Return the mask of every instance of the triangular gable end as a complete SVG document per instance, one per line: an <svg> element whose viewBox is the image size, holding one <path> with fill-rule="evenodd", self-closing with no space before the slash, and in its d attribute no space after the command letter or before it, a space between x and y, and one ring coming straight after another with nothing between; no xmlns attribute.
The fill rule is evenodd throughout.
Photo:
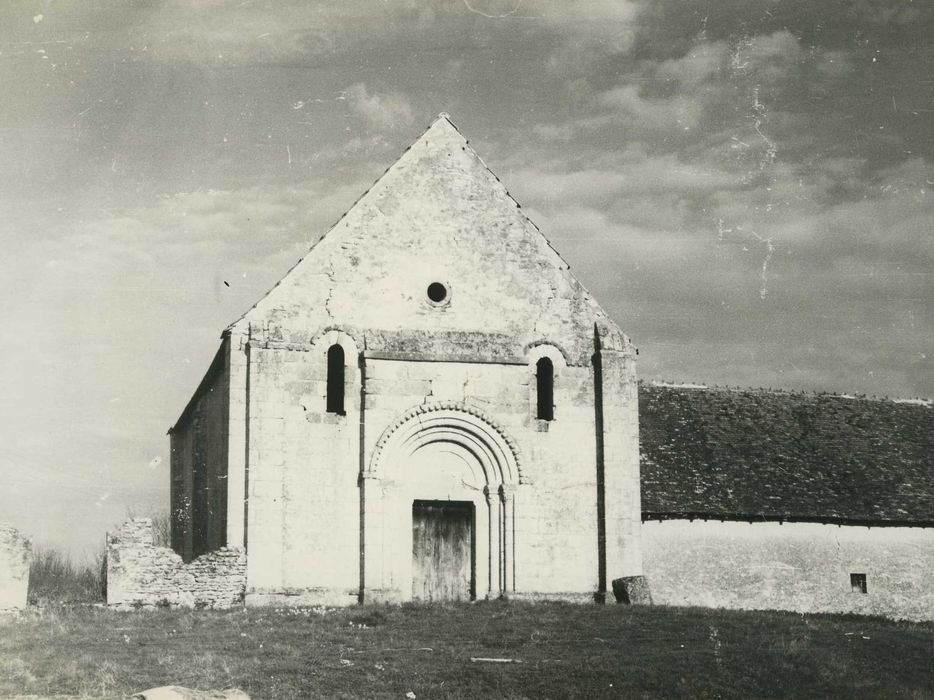
<svg viewBox="0 0 934 700"><path fill-rule="evenodd" d="M596 322L608 336L623 336L571 273L569 267L471 147L444 112L434 122L310 250L259 302L226 330L247 333L270 326L280 329L279 339L304 342L320 328L337 325L370 332L378 345L380 334L406 330L428 333L468 331L483 332L530 344L549 336L588 335ZM426 288L434 282L444 285L449 295L441 306L424 298ZM577 340L573 355L593 351Z"/></svg>

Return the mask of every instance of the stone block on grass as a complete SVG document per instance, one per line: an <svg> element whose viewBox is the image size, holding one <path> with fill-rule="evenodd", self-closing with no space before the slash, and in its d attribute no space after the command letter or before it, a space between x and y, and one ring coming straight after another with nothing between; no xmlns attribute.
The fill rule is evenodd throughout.
<svg viewBox="0 0 934 700"><path fill-rule="evenodd" d="M652 598L647 579L644 575L617 578L612 581L612 587L617 603L629 605L652 605Z"/></svg>

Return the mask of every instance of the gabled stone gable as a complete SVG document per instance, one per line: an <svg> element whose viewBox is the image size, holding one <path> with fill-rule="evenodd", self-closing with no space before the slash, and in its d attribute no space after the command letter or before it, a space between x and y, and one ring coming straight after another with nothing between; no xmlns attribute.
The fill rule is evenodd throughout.
<svg viewBox="0 0 934 700"><path fill-rule="evenodd" d="M622 347L626 342L618 329L571 274L568 267L444 114L432 125L315 246L260 302L231 327L234 332L262 342L307 345L323 328L338 327L355 337L361 350L436 358L525 363L528 347L544 340L559 346L570 365L588 365L593 351L594 324L599 326L604 346ZM445 284L449 296L441 303L431 303L425 292L432 281ZM484 334L480 346L469 338L478 333Z"/></svg>

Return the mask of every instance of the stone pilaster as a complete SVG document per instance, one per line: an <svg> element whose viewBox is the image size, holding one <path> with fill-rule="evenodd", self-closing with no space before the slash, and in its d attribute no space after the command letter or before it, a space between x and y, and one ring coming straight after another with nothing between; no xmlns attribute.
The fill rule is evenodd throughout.
<svg viewBox="0 0 934 700"><path fill-rule="evenodd" d="M635 369L635 351L625 338L609 336L598 329L595 338L594 367L595 371L598 454L598 509L602 511L600 594L606 594L615 579L642 575L641 529L641 507L638 429L638 390Z"/></svg>

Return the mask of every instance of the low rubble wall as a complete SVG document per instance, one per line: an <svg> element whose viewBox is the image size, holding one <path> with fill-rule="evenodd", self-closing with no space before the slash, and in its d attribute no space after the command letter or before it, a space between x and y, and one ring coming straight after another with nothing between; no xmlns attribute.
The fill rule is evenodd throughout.
<svg viewBox="0 0 934 700"><path fill-rule="evenodd" d="M246 579L246 554L242 549L224 547L201 556L186 564L177 553L168 548L154 545L152 520L148 519L133 519L128 521L115 533L107 533L107 604L118 607L161 607L228 608L243 604Z"/></svg>
<svg viewBox="0 0 934 700"><path fill-rule="evenodd" d="M31 541L14 528L4 523L0 523L0 611L21 609L26 607L31 556Z"/></svg>

